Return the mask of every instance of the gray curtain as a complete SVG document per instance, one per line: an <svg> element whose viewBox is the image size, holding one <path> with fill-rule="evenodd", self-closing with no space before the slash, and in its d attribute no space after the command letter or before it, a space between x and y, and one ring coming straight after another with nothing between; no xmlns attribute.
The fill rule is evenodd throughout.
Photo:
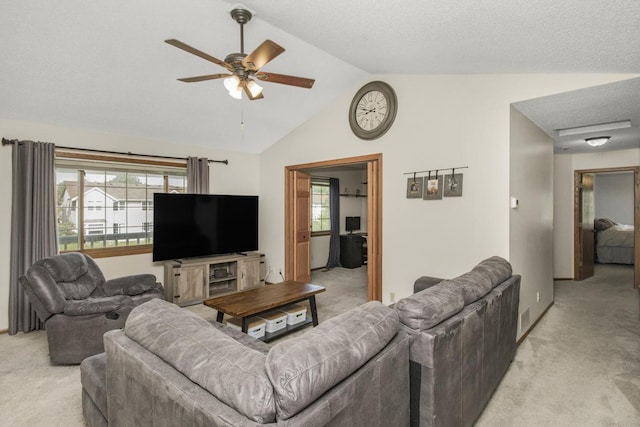
<svg viewBox="0 0 640 427"><path fill-rule="evenodd" d="M328 260L326 266L327 269L341 266L340 259L340 206L339 183L339 179L335 178L330 178L329 181L330 195L329 193L330 201L330 212L331 230L329 254Z"/></svg>
<svg viewBox="0 0 640 427"><path fill-rule="evenodd" d="M13 335L20 331L26 332L43 328L43 324L36 315L18 280L35 261L57 254L56 194L55 175L55 144L27 141L15 141L13 146L12 167L13 182L12 189L12 220L10 268L9 315L9 333Z"/></svg>
<svg viewBox="0 0 640 427"><path fill-rule="evenodd" d="M207 158L187 157L187 193L209 194L209 164Z"/></svg>

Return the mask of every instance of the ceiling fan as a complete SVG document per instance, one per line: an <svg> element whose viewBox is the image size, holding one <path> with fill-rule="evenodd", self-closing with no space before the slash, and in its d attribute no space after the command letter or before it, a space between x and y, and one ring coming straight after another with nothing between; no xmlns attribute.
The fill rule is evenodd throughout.
<svg viewBox="0 0 640 427"><path fill-rule="evenodd" d="M235 8L230 12L231 16L240 26L240 53L232 53L226 56L224 61L216 58L175 39L164 40L169 44L221 66L227 69L229 73L213 74L177 79L184 82L196 82L224 78L224 84L232 97L240 100L243 91L251 101L263 98L261 87L255 82L254 78L264 82L276 83L306 88L311 88L316 80L311 79L260 71L263 66L286 50L271 40L266 40L252 52L248 55L244 53L244 34L243 30L244 24L251 20L252 14L247 10L240 8Z"/></svg>

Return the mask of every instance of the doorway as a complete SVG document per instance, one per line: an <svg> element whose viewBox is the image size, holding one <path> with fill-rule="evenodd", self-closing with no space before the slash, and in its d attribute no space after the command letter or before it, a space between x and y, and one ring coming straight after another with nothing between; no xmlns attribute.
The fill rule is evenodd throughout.
<svg viewBox="0 0 640 427"><path fill-rule="evenodd" d="M366 164L367 176L366 183L367 205L367 299L381 301L382 297L382 203L382 154L369 155L295 165L285 167L285 267L286 277L294 280L298 277L305 277L310 276L310 245L305 241L309 239L309 231L307 223L301 226L307 229L302 230L299 223L299 213L301 204L307 203L304 199L306 193L305 189L301 190L302 181L298 178L306 179L302 172L311 169L318 169L361 164Z"/></svg>
<svg viewBox="0 0 640 427"><path fill-rule="evenodd" d="M611 168L580 170L574 171L574 280L578 281L583 280L593 275L594 253L595 255L594 238L596 232L593 228L593 220L595 216L595 203L593 193L593 182L597 174L631 172L633 173L633 242L634 250L633 254L634 276L634 288L640 288L640 244L640 234L639 230L640 224L640 167L620 167L618 168Z"/></svg>

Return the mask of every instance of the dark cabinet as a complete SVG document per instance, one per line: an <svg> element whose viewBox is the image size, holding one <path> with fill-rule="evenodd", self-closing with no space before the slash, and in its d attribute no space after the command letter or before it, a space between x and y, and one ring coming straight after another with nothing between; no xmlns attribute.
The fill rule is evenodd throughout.
<svg viewBox="0 0 640 427"><path fill-rule="evenodd" d="M363 265L366 261L366 237L357 234L340 235L340 260L342 267L349 268L357 268Z"/></svg>

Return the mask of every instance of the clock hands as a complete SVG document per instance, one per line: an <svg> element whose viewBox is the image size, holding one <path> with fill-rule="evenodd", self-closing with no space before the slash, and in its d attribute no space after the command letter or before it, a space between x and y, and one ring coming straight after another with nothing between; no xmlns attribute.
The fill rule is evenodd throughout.
<svg viewBox="0 0 640 427"><path fill-rule="evenodd" d="M376 111L376 109L375 108L371 109L367 109L367 108L362 107L357 109L361 110L366 111L365 115L371 113L375 113Z"/></svg>

